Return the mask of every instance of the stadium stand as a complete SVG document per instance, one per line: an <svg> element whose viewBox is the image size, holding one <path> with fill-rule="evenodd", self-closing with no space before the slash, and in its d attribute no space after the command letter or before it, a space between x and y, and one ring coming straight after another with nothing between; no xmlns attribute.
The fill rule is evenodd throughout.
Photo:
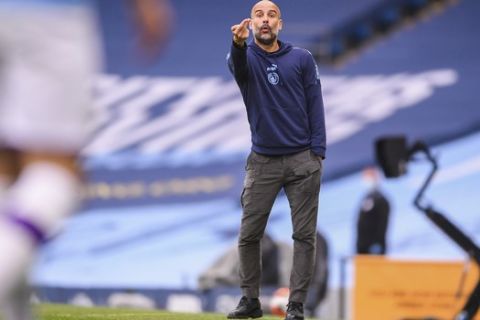
<svg viewBox="0 0 480 320"><path fill-rule="evenodd" d="M198 275L235 243L241 212L238 199L243 179L244 160L249 150L249 134L240 94L226 67L225 58L230 42L230 25L246 16L252 2L215 0L202 1L174 0L177 17L175 36L160 62L150 69L133 62L134 54L129 48L130 32L123 23L125 15L109 5L113 0L103 0L99 2L105 33L109 35L105 49L108 67L106 74L100 75L97 88L99 120L95 138L84 151L85 165L89 173L88 200L81 212L68 222L65 232L46 247L40 256L32 279L42 300L61 302L85 301L85 295L95 304L107 304L110 294L131 289L153 299L156 307L168 308L170 296L176 307L183 301L192 310L207 310L224 311L237 301L237 290L211 293L208 299L202 300L196 288ZM334 292L339 286L339 261L354 254L356 211L366 188L362 183L360 170L373 162L373 141L381 134L403 133L412 139L422 137L440 156L440 170L428 196L479 242L478 195L480 177L480 119L478 89L480 45L478 39L480 1L464 0L446 8L443 12L384 38L341 66L320 65L326 109L329 146L320 203L319 225L329 242L331 293L321 315L338 316ZM464 259L462 253L415 211L411 203L426 168L415 165L407 177L394 182L384 181L383 189L391 201L392 209L388 238L390 256L423 259ZM318 34L364 16L366 8L375 8L389 1L314 0L278 0L286 20L283 39L314 49ZM281 194L272 211L268 231L275 240L290 242L291 229L288 202Z"/></svg>

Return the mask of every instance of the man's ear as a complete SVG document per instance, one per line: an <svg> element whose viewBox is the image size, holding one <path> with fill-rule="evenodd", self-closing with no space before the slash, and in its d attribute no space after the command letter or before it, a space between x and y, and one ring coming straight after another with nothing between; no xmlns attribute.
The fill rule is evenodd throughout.
<svg viewBox="0 0 480 320"><path fill-rule="evenodd" d="M252 24L252 22L250 21L248 26L249 30L252 30L253 29Z"/></svg>
<svg viewBox="0 0 480 320"><path fill-rule="evenodd" d="M279 30L282 30L283 26L283 21L281 18L279 21Z"/></svg>

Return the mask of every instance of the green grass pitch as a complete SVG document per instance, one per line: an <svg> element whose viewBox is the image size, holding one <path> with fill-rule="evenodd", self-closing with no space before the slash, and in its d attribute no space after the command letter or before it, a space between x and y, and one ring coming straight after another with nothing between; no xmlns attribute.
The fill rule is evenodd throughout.
<svg viewBox="0 0 480 320"><path fill-rule="evenodd" d="M199 314L177 313L162 311L151 311L128 309L104 308L91 308L77 307L66 305L60 305L44 304L36 307L35 310L40 320L106 320L110 319L121 320L148 320L152 319L171 320L191 320L195 319L202 320L214 320L227 319L224 314L203 313ZM275 320L284 319L278 317L264 316L261 320Z"/></svg>

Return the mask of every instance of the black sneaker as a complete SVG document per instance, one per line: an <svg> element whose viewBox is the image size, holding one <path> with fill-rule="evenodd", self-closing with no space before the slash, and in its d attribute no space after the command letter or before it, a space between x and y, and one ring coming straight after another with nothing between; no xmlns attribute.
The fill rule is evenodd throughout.
<svg viewBox="0 0 480 320"><path fill-rule="evenodd" d="M294 302L289 302L287 306L287 314L285 318L285 320L304 320L304 316L303 305L302 303Z"/></svg>
<svg viewBox="0 0 480 320"><path fill-rule="evenodd" d="M257 298L250 299L244 296L243 296L240 301L237 307L227 315L227 319L238 319L259 318L263 316L263 314L259 299Z"/></svg>

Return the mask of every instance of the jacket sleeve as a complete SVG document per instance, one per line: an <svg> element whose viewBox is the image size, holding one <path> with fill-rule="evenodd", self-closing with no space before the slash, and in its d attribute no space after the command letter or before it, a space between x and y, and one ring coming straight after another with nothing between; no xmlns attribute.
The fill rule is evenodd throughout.
<svg viewBox="0 0 480 320"><path fill-rule="evenodd" d="M307 106L307 110L311 134L311 150L317 155L325 159L326 145L326 130L324 108L320 79L318 69L312 55L309 52L305 55L303 68L302 72L303 76L303 81Z"/></svg>
<svg viewBox="0 0 480 320"><path fill-rule="evenodd" d="M240 47L232 41L230 52L227 57L227 61L229 69L232 74L239 85L242 85L246 83L248 79L247 51L246 43L243 47Z"/></svg>

